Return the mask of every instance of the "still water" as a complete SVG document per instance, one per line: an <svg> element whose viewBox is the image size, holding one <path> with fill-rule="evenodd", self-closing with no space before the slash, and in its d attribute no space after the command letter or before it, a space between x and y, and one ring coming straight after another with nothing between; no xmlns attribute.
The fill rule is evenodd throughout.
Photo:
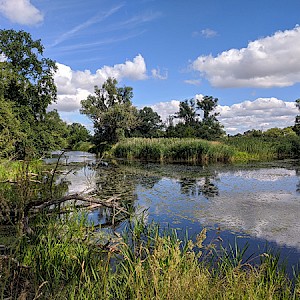
<svg viewBox="0 0 300 300"><path fill-rule="evenodd" d="M295 160L248 164L236 166L226 165L197 166L179 165L139 164L132 165L117 163L100 164L93 155L81 152L67 152L61 163L68 163L67 169L73 168L63 179L69 181L69 193L96 190L102 198L118 195L122 200L126 201L139 216L143 213L146 222L154 221L162 225L178 229L179 235L184 236L187 231L192 238L205 226L208 230L207 241L222 240L224 244L231 243L238 239L239 244L243 245L247 242L250 246L248 251L256 252L263 251L267 243L270 247L280 250L282 256L288 260L288 264L297 264L300 258L300 161ZM105 224L110 213L102 209L92 211L89 217L96 224ZM115 229L120 230L126 221L121 221ZM84 167L71 163L84 162Z"/></svg>

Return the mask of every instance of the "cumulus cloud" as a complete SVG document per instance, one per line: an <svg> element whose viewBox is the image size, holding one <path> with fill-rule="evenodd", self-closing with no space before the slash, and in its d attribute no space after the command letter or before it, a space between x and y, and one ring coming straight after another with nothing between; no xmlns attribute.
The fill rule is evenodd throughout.
<svg viewBox="0 0 300 300"><path fill-rule="evenodd" d="M223 106L219 105L216 110L219 114L218 119L224 126L227 133L230 134L242 133L248 130L255 129L266 130L275 127L282 128L294 125L295 116L299 113L294 102L287 102L274 98L259 98L254 101L246 101L228 106ZM151 106L153 110L157 112L161 116L162 120L166 121L168 116L173 114L179 110L179 105L180 101L173 100L169 102L161 102ZM201 100L204 96L201 94L197 94L194 98Z"/></svg>
<svg viewBox="0 0 300 300"><path fill-rule="evenodd" d="M215 57L211 55L205 56L199 56L192 64L192 68L197 71L201 72L201 75L208 79L213 86L220 87L258 87L263 88L291 86L300 81L300 60L298 59L300 55L300 27L296 26L293 30L277 31L274 35L259 39L248 44L247 48L237 49L232 49L223 52Z"/></svg>
<svg viewBox="0 0 300 300"><path fill-rule="evenodd" d="M293 125L296 116L298 112L295 103L282 101L276 98L259 98L254 101L246 101L230 106L218 106L217 111L221 114L218 118L220 122L224 125L228 134L242 133L248 130L255 129L266 130L275 127L282 128Z"/></svg>
<svg viewBox="0 0 300 300"><path fill-rule="evenodd" d="M172 101L164 102L160 102L151 106L150 107L161 116L161 118L164 122L167 120L168 116L172 115L179 110L179 107L180 101L176 100L170 100Z"/></svg>
<svg viewBox="0 0 300 300"><path fill-rule="evenodd" d="M101 86L110 76L120 81L124 78L135 80L143 80L148 78L146 72L146 64L143 57L139 54L131 61L127 60L125 63L112 66L104 66L93 73L89 70L81 71L74 71L68 66L57 63L58 69L54 76L54 79L57 86L58 94L58 98L57 103L52 104L50 108L68 112L78 110L80 107L80 101L86 98L89 94L93 93L95 85Z"/></svg>
<svg viewBox="0 0 300 300"><path fill-rule="evenodd" d="M1 13L12 22L17 23L24 25L34 25L39 23L43 21L43 15L36 7L31 4L30 0L0 0L0 13Z"/></svg>

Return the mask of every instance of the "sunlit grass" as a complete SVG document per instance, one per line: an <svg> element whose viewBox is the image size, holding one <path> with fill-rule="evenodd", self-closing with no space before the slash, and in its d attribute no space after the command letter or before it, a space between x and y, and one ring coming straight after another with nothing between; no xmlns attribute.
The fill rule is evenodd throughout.
<svg viewBox="0 0 300 300"><path fill-rule="evenodd" d="M17 267L15 261L0 262L0 273L1 277L0 290L2 298L17 298L22 294L31 299L41 294L41 299L297 299L299 290L297 278L294 286L279 263L278 256L267 253L261 255L260 263L254 264L247 257L245 248L239 249L237 245L225 249L213 245L205 246L206 230L202 230L194 241L187 239L183 241L178 239L176 231L168 229L163 230L156 224L144 225L141 219L132 223L124 230L122 237L115 242L111 241L111 247L103 247L107 240L98 237L95 243L95 232L93 227L87 228L88 223L86 218L74 214L64 218L43 218L37 221L35 234L29 239L23 238L15 253L15 257L22 267Z"/></svg>
<svg viewBox="0 0 300 300"><path fill-rule="evenodd" d="M192 138L155 138L151 139L147 138L131 138L125 139L114 145L110 151L110 155L119 158L131 160L141 160L168 163L181 162L202 164L220 162L237 162L260 161L282 158L295 158L300 156L300 138L296 136L291 137L269 138L241 136L242 137L235 137L225 138L221 141L215 142Z"/></svg>
<svg viewBox="0 0 300 300"><path fill-rule="evenodd" d="M43 168L43 162L40 160L34 160L29 162L23 161L17 161L3 160L1 161L0 162L0 181L8 180L12 180L19 176L19 174L23 172L26 167L27 171L27 172L34 173L35 173L39 171Z"/></svg>
<svg viewBox="0 0 300 300"><path fill-rule="evenodd" d="M226 162L230 161L235 152L233 148L220 142L212 142L199 139L159 138L155 139L137 138L133 138L129 139L126 139L118 143L112 148L111 153L114 156L118 158L135 159L151 161L170 162L208 163L209 162Z"/></svg>

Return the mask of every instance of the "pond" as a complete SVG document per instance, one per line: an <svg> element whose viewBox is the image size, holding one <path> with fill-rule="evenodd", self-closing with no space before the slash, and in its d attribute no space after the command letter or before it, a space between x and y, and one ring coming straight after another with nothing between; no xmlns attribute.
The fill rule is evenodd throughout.
<svg viewBox="0 0 300 300"><path fill-rule="evenodd" d="M237 239L242 248L248 242L250 252L263 252L267 244L273 249L277 249L281 252L281 256L287 259L289 265L294 265L298 263L300 255L300 161L292 160L247 164L238 166L228 165L214 165L206 166L143 164L107 163L99 162L93 155L82 152L67 152L64 158L68 165L65 169L74 170L63 177L69 182L69 193L87 191L97 189L100 196L104 198L116 195L130 204L132 210L139 216L143 215L146 222L156 221L163 227L167 226L178 229L179 236L183 238L187 231L190 237L194 237L205 226L208 230L207 242L221 242L225 245L233 244ZM90 213L89 218L96 224L106 224L110 212L104 209L97 209ZM116 230L121 230L126 223L126 219L116 225ZM84 167L72 163L76 162L86 162Z"/></svg>

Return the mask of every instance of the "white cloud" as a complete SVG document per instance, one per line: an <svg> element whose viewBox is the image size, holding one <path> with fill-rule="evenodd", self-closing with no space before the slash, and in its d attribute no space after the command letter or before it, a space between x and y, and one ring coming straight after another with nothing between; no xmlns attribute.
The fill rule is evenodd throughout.
<svg viewBox="0 0 300 300"><path fill-rule="evenodd" d="M43 14L34 6L30 3L30 0L0 0L0 13L1 13L11 21L15 23L18 23L24 25L34 25L39 23L43 21Z"/></svg>
<svg viewBox="0 0 300 300"><path fill-rule="evenodd" d="M300 49L298 45L300 44L300 27L296 26L293 30L277 31L274 35L259 39L248 44L247 48L237 49L232 49L223 52L214 58L212 55L204 56L199 56L192 64L193 69L201 72L201 75L207 78L212 85L218 87L258 87L263 88L291 86L300 81Z"/></svg>
<svg viewBox="0 0 300 300"><path fill-rule="evenodd" d="M150 107L161 116L162 120L165 121L167 120L168 116L172 115L179 110L179 107L180 101L176 100L172 100L168 102L160 102L151 106Z"/></svg>
<svg viewBox="0 0 300 300"><path fill-rule="evenodd" d="M298 112L295 103L282 101L276 98L259 98L254 101L246 101L230 106L218 106L217 110L220 114L218 119L224 126L228 134L242 133L248 130L255 129L264 130L275 127L281 128L293 125L296 116Z"/></svg>
<svg viewBox="0 0 300 300"><path fill-rule="evenodd" d="M112 66L104 66L96 71L94 74L89 70L81 71L74 71L68 66L57 63L58 69L54 76L54 79L57 86L58 94L57 102L51 105L50 109L56 109L59 111L65 111L69 112L78 110L80 107L80 101L86 98L89 94L93 93L95 85L101 86L106 81L108 77L113 77L119 81L124 78L128 78L134 80L143 80L148 78L146 72L146 65L143 57L139 54L131 61L127 60L125 63Z"/></svg>
<svg viewBox="0 0 300 300"><path fill-rule="evenodd" d="M116 12L123 7L123 4L120 5L115 7L114 7L108 11L104 12L101 13L76 26L71 29L63 34L61 34L59 38L56 40L52 46L55 46L64 41L68 39L80 31L81 31L89 27L94 24L104 20Z"/></svg>
<svg viewBox="0 0 300 300"><path fill-rule="evenodd" d="M191 80L186 80L184 81L185 83L197 86L201 85L201 80L197 79L189 79Z"/></svg>
<svg viewBox="0 0 300 300"><path fill-rule="evenodd" d="M161 80L166 80L168 78L168 74L167 70L165 70L165 74L163 76L161 73L159 68L155 69L153 69L151 70L152 76L153 78Z"/></svg>
<svg viewBox="0 0 300 300"><path fill-rule="evenodd" d="M294 125L295 116L299 113L294 102L287 102L274 98L259 98L254 101L246 101L228 106L223 106L219 105L216 110L219 114L218 119L224 126L227 133L230 134L242 133L248 130L255 129L266 130L275 127L282 128ZM179 105L180 101L173 100L169 102L161 102L151 106L153 110L157 112L161 117L164 122L170 114L172 115L179 110ZM199 94L195 95L195 99L201 99L204 95Z"/></svg>
<svg viewBox="0 0 300 300"><path fill-rule="evenodd" d="M206 38L211 38L217 36L217 32L216 31L209 28L205 28L207 29L203 29L200 31L195 31L191 34L195 37L200 35Z"/></svg>

